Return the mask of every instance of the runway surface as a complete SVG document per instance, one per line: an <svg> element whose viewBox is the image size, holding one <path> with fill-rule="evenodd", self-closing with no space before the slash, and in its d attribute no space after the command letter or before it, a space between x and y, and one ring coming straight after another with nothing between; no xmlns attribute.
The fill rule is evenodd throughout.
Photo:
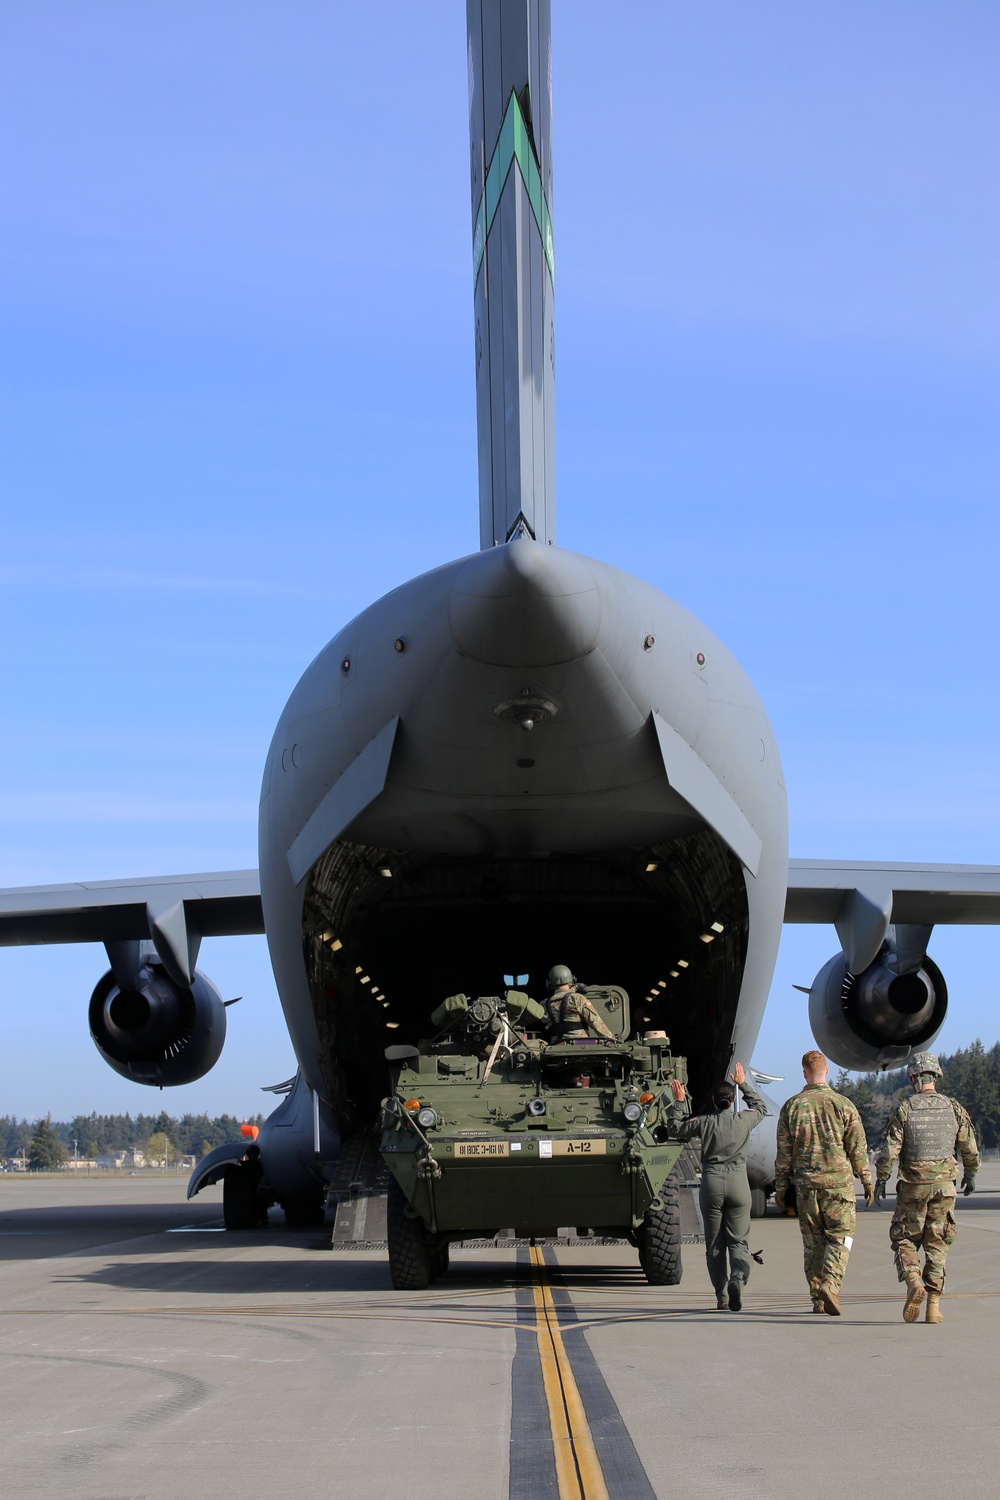
<svg viewBox="0 0 1000 1500"><path fill-rule="evenodd" d="M225 1234L215 1193L186 1204L183 1179L0 1177L0 1425L6 1494L86 1500L217 1500L274 1492L445 1500L637 1500L670 1495L756 1500L904 1491L910 1498L992 1493L1000 1457L996 1410L1000 1333L1000 1168L986 1166L976 1197L960 1202L960 1234L950 1256L944 1325L903 1325L884 1209L861 1213L839 1320L810 1314L796 1223L772 1216L754 1224L750 1248L764 1251L739 1314L715 1313L699 1246L684 1246L684 1283L673 1289L648 1288L628 1246L453 1250L451 1273L424 1293L394 1293L381 1251L330 1251L330 1230Z"/></svg>

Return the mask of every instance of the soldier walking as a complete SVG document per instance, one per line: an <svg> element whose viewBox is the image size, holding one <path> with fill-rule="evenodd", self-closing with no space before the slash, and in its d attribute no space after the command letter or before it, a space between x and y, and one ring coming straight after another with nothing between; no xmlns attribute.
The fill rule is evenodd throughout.
<svg viewBox="0 0 1000 1500"><path fill-rule="evenodd" d="M720 1081L711 1092L712 1112L680 1120L679 1106L686 1103L686 1086L674 1079L671 1085L675 1105L671 1111L677 1138L684 1141L700 1135L702 1172L699 1201L704 1226L708 1272L717 1298L717 1310L741 1310L742 1293L750 1274L749 1236L751 1217L751 1203L746 1164L750 1133L768 1113L763 1100L746 1080L742 1063L736 1062L730 1081ZM738 1114L733 1113L736 1084L750 1107Z"/></svg>
<svg viewBox="0 0 1000 1500"><path fill-rule="evenodd" d="M856 1225L854 1177L861 1178L868 1207L875 1199L863 1126L855 1104L829 1087L827 1060L820 1052L811 1049L801 1058L806 1087L782 1106L778 1120L774 1203L783 1211L788 1181L794 1181L807 1280L814 1312L840 1316L839 1296Z"/></svg>
<svg viewBox="0 0 1000 1500"><path fill-rule="evenodd" d="M586 1038L590 1031L603 1038L614 1040L614 1034L601 1017L592 1003L579 987L574 975L568 966L559 964L552 967L547 977L548 998L545 1003L546 1018L553 1041Z"/></svg>
<svg viewBox="0 0 1000 1500"><path fill-rule="evenodd" d="M943 1075L936 1055L922 1051L911 1058L908 1069L914 1096L899 1103L887 1122L882 1148L876 1160L876 1201L883 1201L893 1165L899 1160L896 1205L889 1231L899 1281L907 1284L902 1317L908 1324L917 1321L926 1290L926 1322L934 1325L944 1321L939 1302L944 1288L946 1255L957 1234L955 1211L959 1153L964 1167L963 1194L972 1194L981 1161L970 1116L959 1102L936 1092L936 1080ZM919 1250L922 1245L925 1259L921 1275Z"/></svg>

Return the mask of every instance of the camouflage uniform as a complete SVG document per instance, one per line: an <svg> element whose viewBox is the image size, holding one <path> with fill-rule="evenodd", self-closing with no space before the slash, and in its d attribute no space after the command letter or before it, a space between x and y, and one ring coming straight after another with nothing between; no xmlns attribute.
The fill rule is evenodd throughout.
<svg viewBox="0 0 1000 1500"><path fill-rule="evenodd" d="M570 1039L587 1038L589 1030L606 1039L615 1039L614 1034L602 1019L589 999L578 990L560 989L549 996L545 1003L546 1018L554 1041Z"/></svg>
<svg viewBox="0 0 1000 1500"><path fill-rule="evenodd" d="M957 1233L955 1210L959 1153L967 1178L974 1179L981 1161L971 1120L961 1103L929 1089L901 1102L890 1116L875 1167L878 1181L884 1184L899 1158L896 1205L889 1231L899 1281L921 1274L919 1251L922 1244L925 1254L922 1278L926 1290L940 1294L944 1287L946 1254Z"/></svg>
<svg viewBox="0 0 1000 1500"><path fill-rule="evenodd" d="M825 1084L810 1084L783 1105L778 1119L775 1182L775 1196L783 1195L790 1180L795 1184L800 1231L802 1235L805 1272L814 1306L818 1304L821 1284L838 1291L843 1281L856 1223L854 1177L860 1178L868 1194L872 1191L866 1139L858 1111L852 1102Z"/></svg>

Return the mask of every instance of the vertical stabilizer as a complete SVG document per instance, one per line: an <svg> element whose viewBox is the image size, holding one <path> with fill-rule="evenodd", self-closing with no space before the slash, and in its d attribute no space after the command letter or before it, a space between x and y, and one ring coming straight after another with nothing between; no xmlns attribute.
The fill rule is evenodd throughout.
<svg viewBox="0 0 1000 1500"><path fill-rule="evenodd" d="M554 273L552 220L550 0L467 0L473 248L481 548L503 543L524 527L540 542L555 542L554 384Z"/></svg>

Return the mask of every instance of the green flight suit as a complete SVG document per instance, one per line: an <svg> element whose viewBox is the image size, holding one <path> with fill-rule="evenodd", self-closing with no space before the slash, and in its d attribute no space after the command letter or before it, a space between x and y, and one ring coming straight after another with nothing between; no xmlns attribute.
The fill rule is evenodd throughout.
<svg viewBox="0 0 1000 1500"><path fill-rule="evenodd" d="M751 1217L751 1196L746 1167L749 1138L752 1131L768 1113L765 1103L748 1081L739 1086L749 1108L739 1113L728 1110L681 1119L672 1111L676 1137L684 1141L700 1136L702 1173L699 1201L705 1233L706 1261L710 1278L717 1297L721 1299L730 1279L735 1279L745 1286L749 1278L751 1262L748 1242Z"/></svg>

